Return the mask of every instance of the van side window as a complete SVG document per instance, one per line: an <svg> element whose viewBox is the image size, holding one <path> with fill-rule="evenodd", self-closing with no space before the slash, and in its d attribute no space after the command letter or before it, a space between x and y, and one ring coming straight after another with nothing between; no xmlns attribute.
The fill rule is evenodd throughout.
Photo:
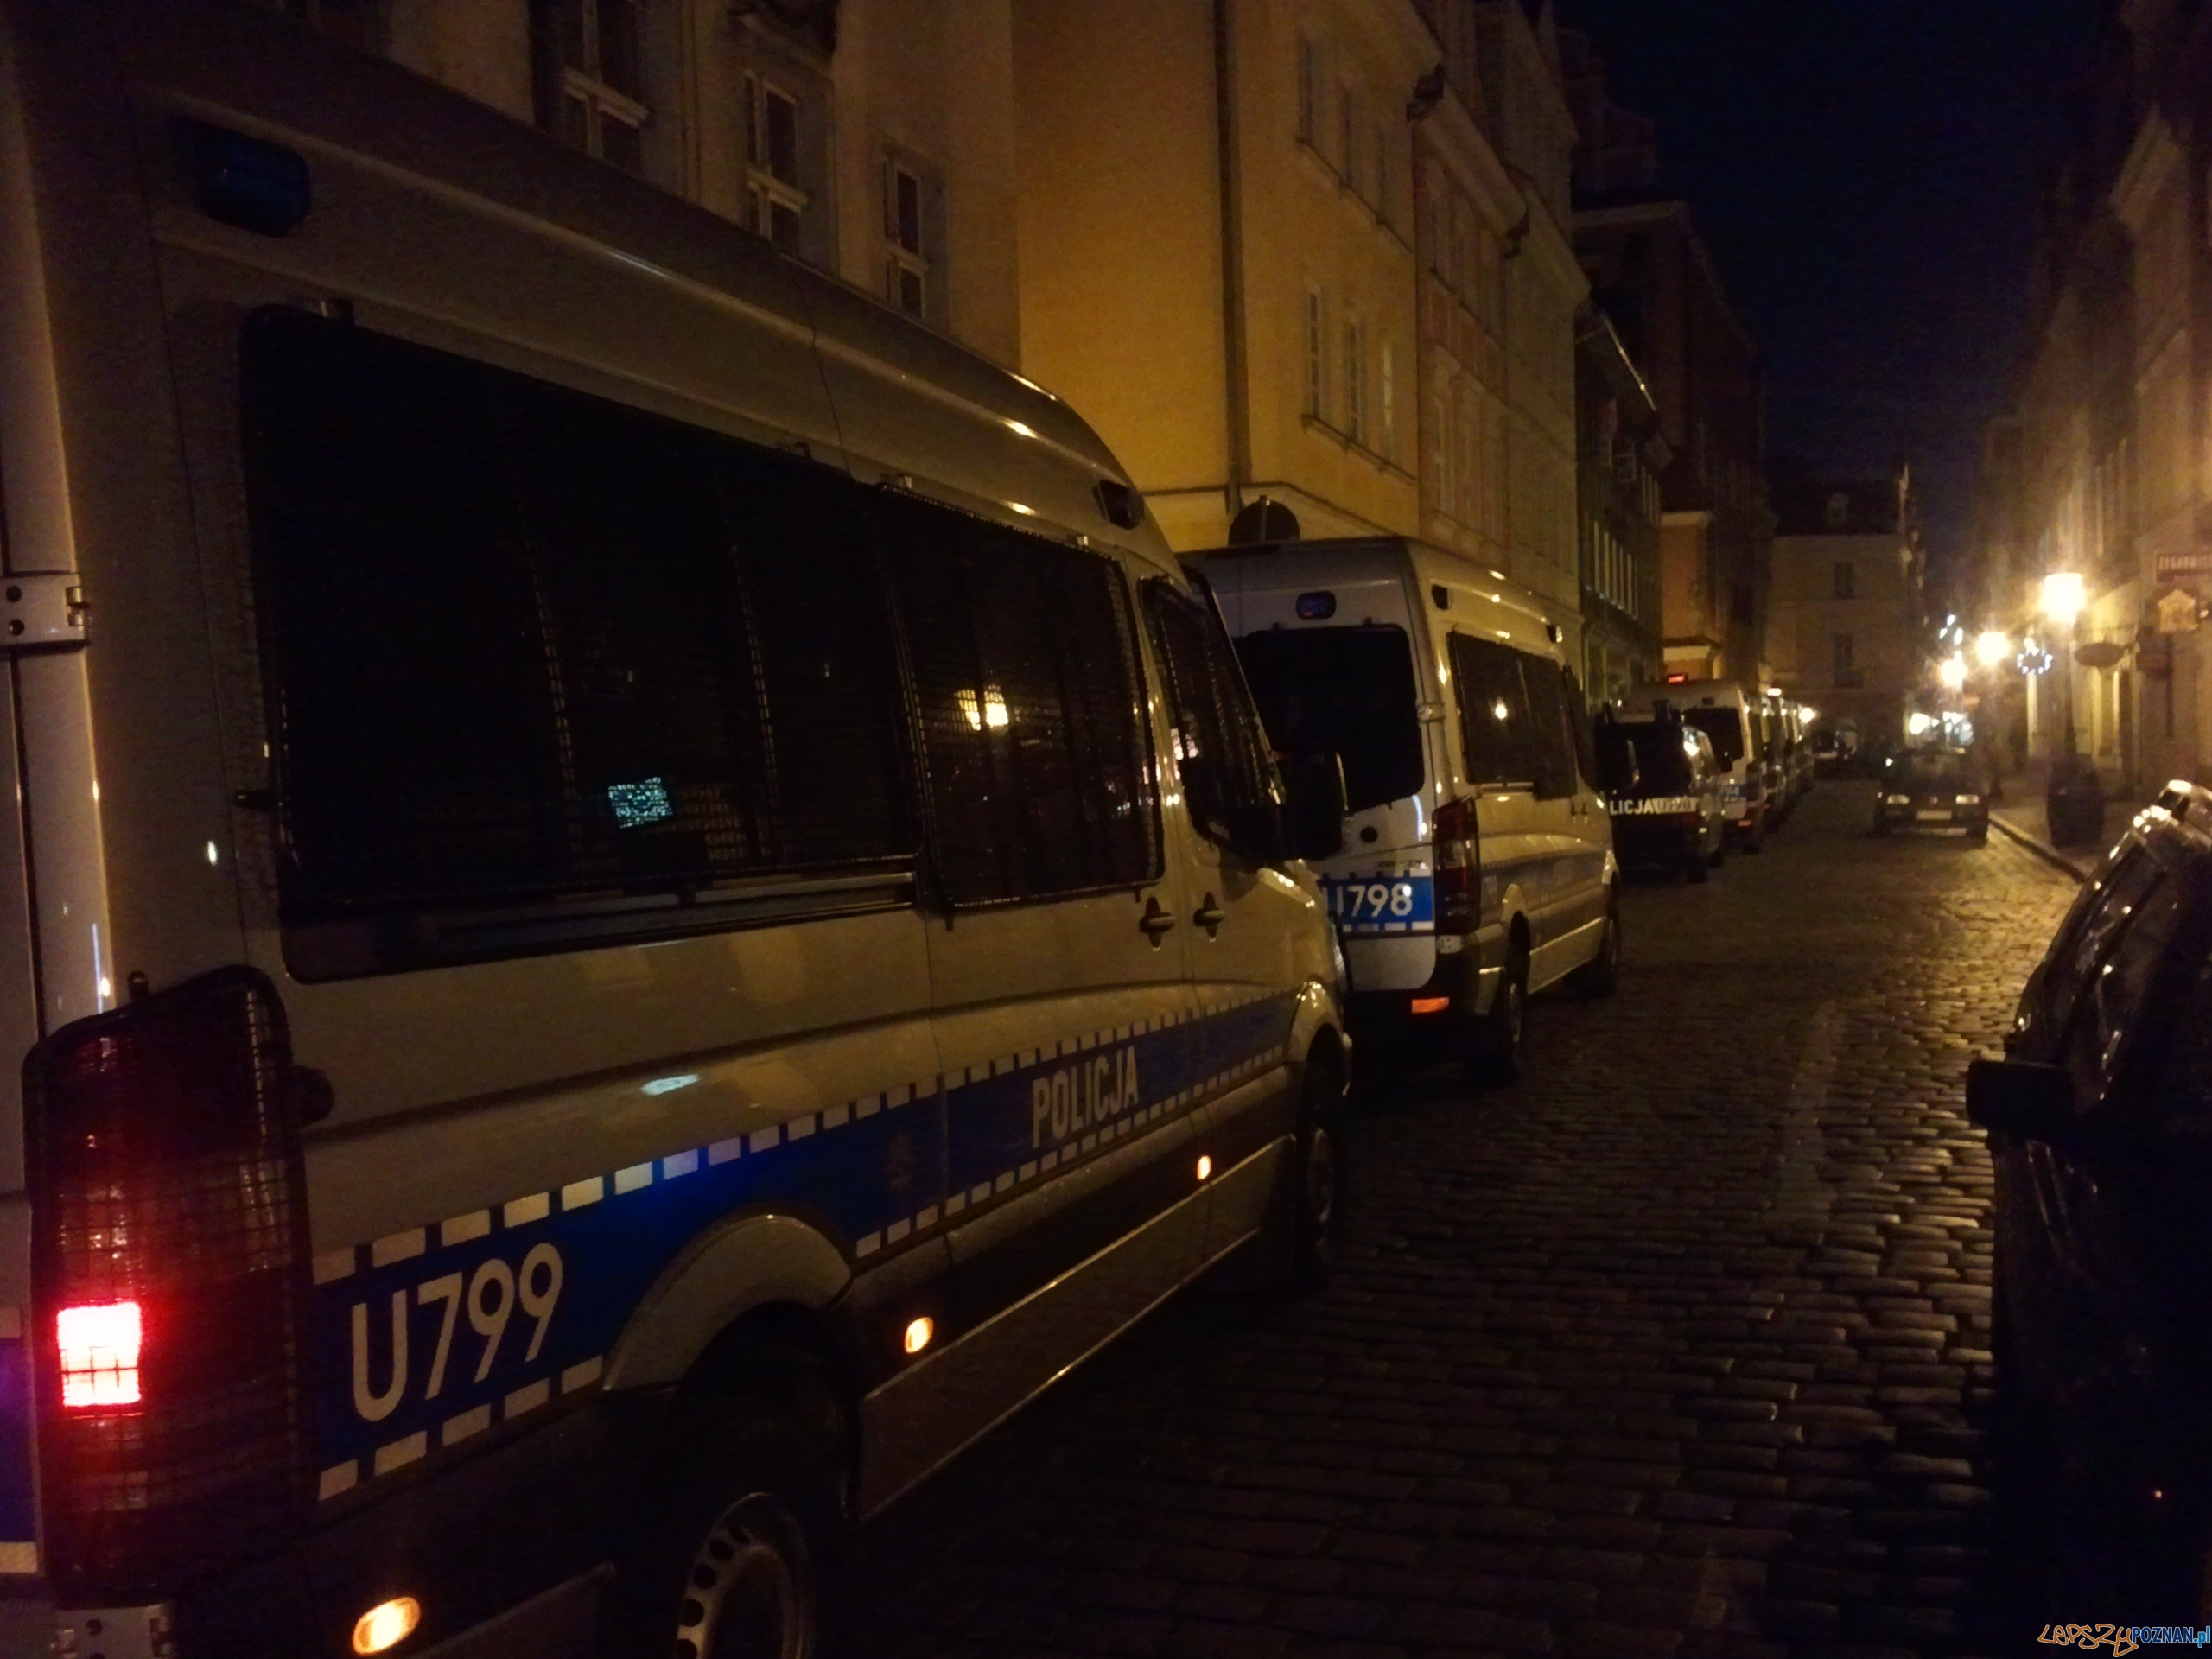
<svg viewBox="0 0 2212 1659"><path fill-rule="evenodd" d="M919 728L931 862L944 897L954 906L982 905L1145 883L1160 874L1162 858L1154 774L1127 586L1112 562L1088 551L1036 537L902 493L881 493L869 512L891 575Z"/></svg>
<svg viewBox="0 0 2212 1659"><path fill-rule="evenodd" d="M1272 811L1278 796L1269 743L1254 714L1234 650L1211 607L1183 594L1164 580L1145 583L1145 601L1155 645L1165 668L1176 739L1178 767L1192 821L1208 838L1225 846L1236 846L1236 828L1250 823L1255 811Z"/></svg>
<svg viewBox="0 0 2212 1659"><path fill-rule="evenodd" d="M1500 644L1456 632L1450 634L1450 651L1469 780L1478 786L1535 788L1538 784L1541 745L1520 664L1520 654Z"/></svg>
<svg viewBox="0 0 2212 1659"><path fill-rule="evenodd" d="M278 307L250 317L241 342L250 496L288 924L648 892L689 893L736 877L863 869L911 861L919 838L906 779L895 652L851 482L828 468L474 361Z"/></svg>
<svg viewBox="0 0 2212 1659"><path fill-rule="evenodd" d="M1583 692L1573 671L1561 665L1559 671L1564 685L1567 718L1576 765L1584 781L1593 789L1600 788L1591 715Z"/></svg>
<svg viewBox="0 0 2212 1659"><path fill-rule="evenodd" d="M1557 799L1572 796L1575 791L1576 761L1569 708L1560 666L1553 661L1513 652L1525 686L1531 718L1530 740L1533 752L1535 793L1539 799Z"/></svg>

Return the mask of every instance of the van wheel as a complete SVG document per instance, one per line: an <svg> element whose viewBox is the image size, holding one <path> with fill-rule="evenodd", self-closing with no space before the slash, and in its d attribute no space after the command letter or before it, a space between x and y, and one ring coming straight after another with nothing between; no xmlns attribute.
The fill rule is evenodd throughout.
<svg viewBox="0 0 2212 1659"><path fill-rule="evenodd" d="M1764 814L1751 816L1747 820L1747 828L1744 836L1741 849L1745 854L1753 855L1762 852L1766 826Z"/></svg>
<svg viewBox="0 0 2212 1659"><path fill-rule="evenodd" d="M1596 998L1612 995L1618 988L1623 948L1623 938L1618 885L1608 887L1601 941L1597 955L1576 971L1571 981L1573 988L1585 996ZM1701 860L1693 860L1694 880L1703 880L1707 873Z"/></svg>
<svg viewBox="0 0 2212 1659"><path fill-rule="evenodd" d="M1714 861L1701 853L1692 855L1685 862L1683 868L1685 878L1690 884L1703 884L1708 881Z"/></svg>
<svg viewBox="0 0 2212 1659"><path fill-rule="evenodd" d="M1502 1084L1514 1082L1519 1077L1521 1053L1526 1030L1529 969L1527 947L1516 939L1510 945L1508 959L1491 1009L1479 1021L1472 1068L1483 1078Z"/></svg>
<svg viewBox="0 0 2212 1659"><path fill-rule="evenodd" d="M821 1618L842 1529L834 1462L797 1416L755 1402L702 1394L673 1409L658 1512L643 1515L639 1549L609 1592L604 1654L612 1659L825 1659Z"/></svg>

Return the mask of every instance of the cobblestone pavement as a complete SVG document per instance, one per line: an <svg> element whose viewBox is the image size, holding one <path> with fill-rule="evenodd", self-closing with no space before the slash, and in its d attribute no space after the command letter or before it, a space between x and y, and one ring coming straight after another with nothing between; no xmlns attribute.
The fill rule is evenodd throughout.
<svg viewBox="0 0 2212 1659"><path fill-rule="evenodd" d="M870 1656L1130 1655L1440 1659L1475 1654L1873 1656L2025 1651L2036 1637L1992 1554L1980 1425L1988 1397L1989 1162L1961 1106L1966 1060L1997 1043L2022 983L2071 898L2073 884L2007 841L1869 837L1866 786L1825 784L1761 855L1733 858L1711 885L1631 888L1627 965L1617 999L1539 1002L1523 1084L1478 1095L1440 1069L1353 1121L1348 1259L1323 1293L1294 1304L1198 1293L1173 1305L871 1529L862 1542Z"/></svg>

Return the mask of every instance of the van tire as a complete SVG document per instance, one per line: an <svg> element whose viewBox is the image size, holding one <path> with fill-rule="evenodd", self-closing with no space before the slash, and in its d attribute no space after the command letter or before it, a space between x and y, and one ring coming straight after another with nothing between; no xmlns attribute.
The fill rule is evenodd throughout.
<svg viewBox="0 0 2212 1659"><path fill-rule="evenodd" d="M1692 855L1684 862L1683 872L1688 883L1700 885L1708 882L1715 861L1700 852Z"/></svg>
<svg viewBox="0 0 2212 1659"><path fill-rule="evenodd" d="M1529 965L1527 946L1517 936L1510 944L1507 961L1490 1011L1478 1020L1471 1069L1484 1080L1507 1084L1519 1079L1522 1047L1525 1041Z"/></svg>
<svg viewBox="0 0 2212 1659"><path fill-rule="evenodd" d="M601 1651L607 1659L737 1654L765 1659L829 1659L833 1650L823 1628L823 1610L835 1607L844 1532L836 1459L798 1416L762 1402L702 1391L680 1399L671 1408L656 1491L645 1491L636 1510L637 1548L605 1599Z"/></svg>
<svg viewBox="0 0 2212 1659"><path fill-rule="evenodd" d="M1741 850L1747 855L1755 855L1762 851L1766 826L1764 814L1761 814L1747 817L1747 827L1741 843Z"/></svg>
<svg viewBox="0 0 2212 1659"><path fill-rule="evenodd" d="M1618 883L1608 885L1601 939L1598 953L1573 974L1569 983L1579 995L1592 998L1609 996L1618 989L1624 944ZM1707 873L1701 860L1693 860L1694 880L1703 880Z"/></svg>

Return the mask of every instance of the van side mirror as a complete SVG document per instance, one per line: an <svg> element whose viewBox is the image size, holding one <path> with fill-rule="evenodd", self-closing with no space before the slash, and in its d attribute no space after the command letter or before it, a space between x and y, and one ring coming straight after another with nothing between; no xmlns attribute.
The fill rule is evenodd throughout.
<svg viewBox="0 0 2212 1659"><path fill-rule="evenodd" d="M1285 811L1285 837L1290 855L1305 859L1324 859L1336 855L1344 846L1343 823L1346 810L1346 791L1341 760L1335 752L1319 751L1293 754L1283 760L1281 770L1288 798Z"/></svg>
<svg viewBox="0 0 2212 1659"><path fill-rule="evenodd" d="M2072 1080L2063 1067L2026 1061L1981 1058L1970 1062L1966 1080L1966 1104L1969 1121L1987 1131L2046 1141L2066 1136L2080 1128L2082 1120L2075 1114Z"/></svg>

